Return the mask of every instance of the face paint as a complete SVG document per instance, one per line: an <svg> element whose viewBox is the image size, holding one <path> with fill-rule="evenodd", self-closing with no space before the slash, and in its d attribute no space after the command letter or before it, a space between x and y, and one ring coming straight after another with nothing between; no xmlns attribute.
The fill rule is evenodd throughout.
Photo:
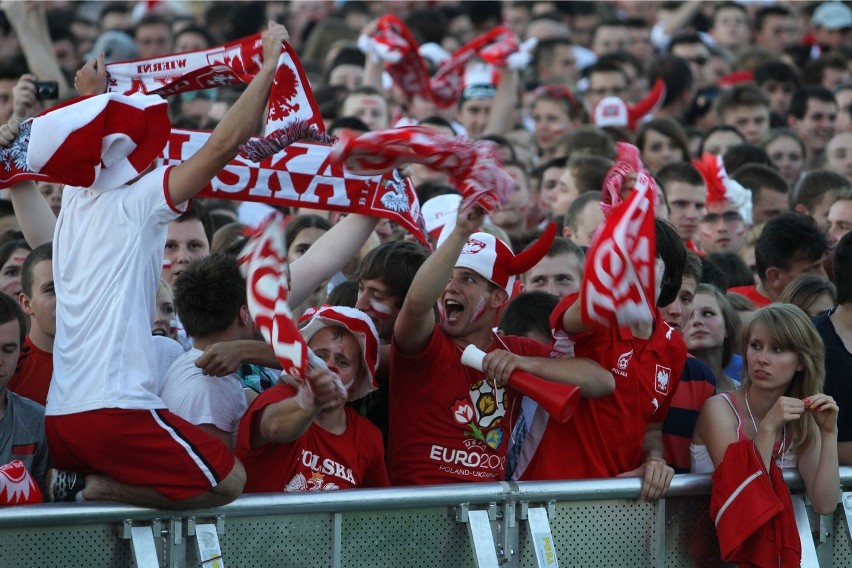
<svg viewBox="0 0 852 568"><path fill-rule="evenodd" d="M485 310L486 304L485 298L481 297L472 312L471 318L471 322L477 321L483 314Z"/></svg>
<svg viewBox="0 0 852 568"><path fill-rule="evenodd" d="M170 259L164 258L162 264L162 269L165 270L171 268L172 264L172 260Z"/></svg>
<svg viewBox="0 0 852 568"><path fill-rule="evenodd" d="M392 308L386 305L379 302L373 298L370 298L369 302L372 309L377 312L376 317L379 319L386 320L390 315L392 311Z"/></svg>

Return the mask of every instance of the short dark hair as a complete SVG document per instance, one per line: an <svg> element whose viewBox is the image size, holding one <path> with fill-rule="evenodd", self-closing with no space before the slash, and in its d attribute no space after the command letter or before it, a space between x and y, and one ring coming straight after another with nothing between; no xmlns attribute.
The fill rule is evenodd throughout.
<svg viewBox="0 0 852 568"><path fill-rule="evenodd" d="M696 253L687 250L686 257L686 261L684 265L683 277L692 277L698 285L701 281L703 270L702 259Z"/></svg>
<svg viewBox="0 0 852 568"><path fill-rule="evenodd" d="M729 132L738 136L744 144L745 139L741 132L734 126L724 124L720 124L711 128L703 133L699 149L699 157L705 152L705 145L708 138L713 134L717 132Z"/></svg>
<svg viewBox="0 0 852 568"><path fill-rule="evenodd" d="M769 17L774 16L790 17L792 15L790 10L788 8L778 5L768 5L760 8L755 12L754 19L754 29L760 32L765 22Z"/></svg>
<svg viewBox="0 0 852 568"><path fill-rule="evenodd" d="M710 253L706 258L714 265L719 268L725 277L727 285L725 288L754 285L754 274L740 255L732 251L724 251L720 252Z"/></svg>
<svg viewBox="0 0 852 568"><path fill-rule="evenodd" d="M702 39L700 35L694 32L682 32L674 35L669 43L667 51L670 55L675 47L682 44L686 45L700 44L706 46L709 54L709 47L706 42Z"/></svg>
<svg viewBox="0 0 852 568"><path fill-rule="evenodd" d="M664 190L669 183L674 182L679 182L699 186L707 186L703 177L696 167L690 162L673 162L663 166L654 177L662 185Z"/></svg>
<svg viewBox="0 0 852 568"><path fill-rule="evenodd" d="M651 67L649 75L649 82L652 86L657 79L662 79L666 86L666 95L662 106L666 106L680 98L685 93L691 90L693 82L692 72L688 64L684 59L673 56L668 56L663 58Z"/></svg>
<svg viewBox="0 0 852 568"><path fill-rule="evenodd" d="M549 316L558 304L560 300L557 296L540 290L522 292L509 302L500 314L498 329L507 335L526 337L531 332L541 333L545 338L550 336Z"/></svg>
<svg viewBox="0 0 852 568"><path fill-rule="evenodd" d="M801 87L793 95L788 110L789 114L800 120L803 119L806 113L809 100L814 99L824 102L837 102L831 90L819 85L809 84Z"/></svg>
<svg viewBox="0 0 852 568"><path fill-rule="evenodd" d="M760 106L768 109L770 105L769 97L756 85L749 83L740 83L735 85L729 90L722 90L713 103L714 110L718 118L723 119L725 113L734 108L743 107L753 107Z"/></svg>
<svg viewBox="0 0 852 568"><path fill-rule="evenodd" d="M777 83L793 83L798 89L801 85L801 78L797 71L792 67L784 62L775 60L760 65L754 72L754 81L756 85L760 86L769 81L773 81Z"/></svg>
<svg viewBox="0 0 852 568"><path fill-rule="evenodd" d="M571 204L568 208L564 216L563 225L572 229L572 234L576 230L581 213L589 202L600 202L602 198L601 192L588 191L580 194Z"/></svg>
<svg viewBox="0 0 852 568"><path fill-rule="evenodd" d="M583 250L575 243L569 239L561 236L556 236L553 242L546 252L545 257L550 258L563 255L571 254L578 258L582 262L585 256ZM533 241L526 246L525 250L531 248L536 243Z"/></svg>
<svg viewBox="0 0 852 568"><path fill-rule="evenodd" d="M6 264L13 254L15 250L22 249L29 251L31 251L31 247L26 240L18 236L19 232L15 237L5 241L0 244L0 267Z"/></svg>
<svg viewBox="0 0 852 568"><path fill-rule="evenodd" d="M833 281L837 290L837 300L838 304L843 304L852 302L852 231L843 236L839 241L835 247L833 255Z"/></svg>
<svg viewBox="0 0 852 568"><path fill-rule="evenodd" d="M19 349L23 344L26 336L27 328L27 319L17 300L4 293L0 293L0 324L4 324L16 320L19 325Z"/></svg>
<svg viewBox="0 0 852 568"><path fill-rule="evenodd" d="M198 220L202 225L209 246L212 242L213 232L214 232L212 219L208 211L202 204L197 201L193 201L189 209L174 220L175 222L180 223L194 220Z"/></svg>
<svg viewBox="0 0 852 568"><path fill-rule="evenodd" d="M242 307L246 305L246 285L235 258L228 255L212 255L192 261L176 280L174 287L174 301L179 316L188 335L194 337L205 337L224 330L231 325Z"/></svg>
<svg viewBox="0 0 852 568"><path fill-rule="evenodd" d="M672 225L666 221L655 217L656 256L660 257L665 263L665 269L660 296L657 302L657 307L664 307L672 303L677 296L681 285L686 262L686 250L683 240Z"/></svg>
<svg viewBox="0 0 852 568"><path fill-rule="evenodd" d="M826 193L835 193L839 191L852 188L852 182L844 175L825 169L816 169L806 173L799 183L794 199L791 199L791 209L800 203L811 212L816 207L823 198Z"/></svg>
<svg viewBox="0 0 852 568"><path fill-rule="evenodd" d="M422 245L407 241L396 241L381 244L370 251L362 258L352 279L357 281L370 280L379 280L387 285L400 307L417 272L428 256L428 252Z"/></svg>
<svg viewBox="0 0 852 568"><path fill-rule="evenodd" d="M753 203L757 200L760 194L763 189L769 189L780 193L789 194L790 189L789 184L783 176L774 168L760 163L747 164L733 171L732 178L746 188L751 190Z"/></svg>
<svg viewBox="0 0 852 568"><path fill-rule="evenodd" d="M765 280L767 270L772 267L789 270L793 263L804 260L809 261L816 261L824 255L828 249L827 237L817 227L812 217L798 213L786 212L770 218L766 223L755 245L755 257L757 272L761 281Z"/></svg>
<svg viewBox="0 0 852 568"><path fill-rule="evenodd" d="M778 172L766 149L759 145L743 142L743 143L732 146L727 150L723 156L723 161L727 172L737 172L741 167L761 165Z"/></svg>
<svg viewBox="0 0 852 568"><path fill-rule="evenodd" d="M543 39L537 43L534 53L534 68L542 64L549 64L553 59L555 51L558 46L573 46L574 42L566 37L553 37L549 38Z"/></svg>
<svg viewBox="0 0 852 568"><path fill-rule="evenodd" d="M558 139L556 145L558 149L568 157L581 154L591 154L614 160L617 154L616 145L611 136L601 129L591 124L583 124L565 134Z"/></svg>
<svg viewBox="0 0 852 568"><path fill-rule="evenodd" d="M35 266L39 263L45 261L52 261L52 242L47 242L40 245L33 249L24 261L21 271L21 285L23 293L27 296L31 298L33 294L34 272Z"/></svg>
<svg viewBox="0 0 852 568"><path fill-rule="evenodd" d="M579 193L583 193L591 191L600 191L607 174L613 165L612 161L606 158L600 156L584 154L581 154L570 157L568 161L567 168L573 177Z"/></svg>

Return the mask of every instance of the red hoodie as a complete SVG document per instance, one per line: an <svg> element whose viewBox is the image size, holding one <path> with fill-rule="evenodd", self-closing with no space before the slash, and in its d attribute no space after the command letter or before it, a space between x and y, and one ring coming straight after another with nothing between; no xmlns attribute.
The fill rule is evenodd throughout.
<svg viewBox="0 0 852 568"><path fill-rule="evenodd" d="M796 524L789 490L784 482L780 468L771 460L768 474L752 440L744 440L729 445L721 463L713 474L710 513L715 524L723 560L736 563L741 567L799 567L801 563L801 543Z"/></svg>

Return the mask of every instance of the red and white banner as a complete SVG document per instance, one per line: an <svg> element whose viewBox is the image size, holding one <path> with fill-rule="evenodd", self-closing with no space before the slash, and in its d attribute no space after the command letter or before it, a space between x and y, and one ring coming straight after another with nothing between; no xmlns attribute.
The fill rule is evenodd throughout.
<svg viewBox="0 0 852 568"><path fill-rule="evenodd" d="M472 141L464 138L448 136L428 127L413 126L387 130L368 132L355 137L343 134L332 150L332 159L362 174L376 174L387 171L406 163L419 163L449 175L452 183L464 198L459 208L463 209L476 202L488 212L506 203L514 184L510 175L503 169L496 144L489 141Z"/></svg>
<svg viewBox="0 0 852 568"><path fill-rule="evenodd" d="M582 287L583 291L582 317L584 322L595 322L608 326L622 326L634 323L652 323L655 312L655 241L654 212L655 186L647 171L639 171L634 188L628 199L616 206L597 234L588 251Z"/></svg>
<svg viewBox="0 0 852 568"><path fill-rule="evenodd" d="M532 60L530 53L536 42L519 45L508 28L499 26L475 38L460 48L448 59L442 62L434 76L430 78L425 62L419 53L419 46L408 28L396 15L386 15L378 20L376 30L371 37L359 39L359 47L386 61L388 71L395 83L410 97L418 95L432 101L441 109L455 105L463 92L464 72L468 63L476 57L489 64L499 67L523 68Z"/></svg>
<svg viewBox="0 0 852 568"><path fill-rule="evenodd" d="M293 377L303 377L307 367L308 349L303 337L295 323L288 304L289 296L289 267L286 254L285 223L283 215L276 213L266 219L247 243L239 258L247 285L247 305L258 329L266 341L272 345L275 354L285 373Z"/></svg>
<svg viewBox="0 0 852 568"><path fill-rule="evenodd" d="M398 223L423 243L428 243L422 215L413 185L408 178L401 178L396 171L383 175L358 175L352 173L330 158L331 148L323 145L304 143L296 143L257 164L240 156L233 160L200 192L198 196L258 202L275 205L357 213L390 219ZM158 165L174 165L185 161L205 143L211 133L198 131L173 129L169 141L157 161Z"/></svg>
<svg viewBox="0 0 852 568"><path fill-rule="evenodd" d="M259 70L263 63L261 38L259 33L248 37L208 49L164 56L155 58L106 64L108 79L108 91L129 94L136 92L166 96L197 90L249 83ZM271 90L265 134L269 134L299 120L305 121L324 132L323 120L310 90L309 83L295 52L286 42L279 58L277 73Z"/></svg>
<svg viewBox="0 0 852 568"><path fill-rule="evenodd" d="M42 503L42 495L40 489L22 461L16 459L0 467L0 505L14 505L38 503Z"/></svg>

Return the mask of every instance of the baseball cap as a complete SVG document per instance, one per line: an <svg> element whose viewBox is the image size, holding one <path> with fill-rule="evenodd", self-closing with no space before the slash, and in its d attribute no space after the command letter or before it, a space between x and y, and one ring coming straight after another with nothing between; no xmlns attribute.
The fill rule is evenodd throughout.
<svg viewBox="0 0 852 568"><path fill-rule="evenodd" d="M838 30L852 28L852 10L848 6L841 2L835 1L821 3L814 12L811 21L814 26L822 27L831 30Z"/></svg>

